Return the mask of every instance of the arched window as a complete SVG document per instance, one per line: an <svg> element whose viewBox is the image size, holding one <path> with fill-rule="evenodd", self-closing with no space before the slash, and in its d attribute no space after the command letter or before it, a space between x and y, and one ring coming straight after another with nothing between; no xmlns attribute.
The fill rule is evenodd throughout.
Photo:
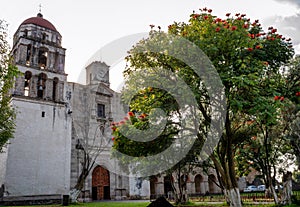
<svg viewBox="0 0 300 207"><path fill-rule="evenodd" d="M38 54L38 64L41 69L45 69L47 65L47 62L48 52L47 48L40 48Z"/></svg>
<svg viewBox="0 0 300 207"><path fill-rule="evenodd" d="M53 80L53 88L52 97L53 101L56 101L57 99L57 95L58 87L59 79L55 77Z"/></svg>
<svg viewBox="0 0 300 207"><path fill-rule="evenodd" d="M30 87L30 83L32 75L33 74L29 71L26 71L24 77L24 96L29 96Z"/></svg>
<svg viewBox="0 0 300 207"><path fill-rule="evenodd" d="M27 37L28 35L28 30L26 29L22 32L24 32L23 35L23 37Z"/></svg>
<svg viewBox="0 0 300 207"><path fill-rule="evenodd" d="M57 71L58 71L59 67L59 52L56 52L55 55L54 62L55 60L54 65L54 70Z"/></svg>
<svg viewBox="0 0 300 207"><path fill-rule="evenodd" d="M215 185L216 187L215 181L216 183L216 179L215 175L211 174L208 176L209 189L209 193L216 193L216 188Z"/></svg>
<svg viewBox="0 0 300 207"><path fill-rule="evenodd" d="M42 39L44 42L47 38L47 34L46 33L42 33Z"/></svg>
<svg viewBox="0 0 300 207"><path fill-rule="evenodd" d="M26 61L26 66L30 66L31 56L31 44L30 44L28 45L27 46Z"/></svg>
<svg viewBox="0 0 300 207"><path fill-rule="evenodd" d="M47 75L43 73L40 73L38 77L37 88L37 95L39 98L43 98L45 89L46 89L46 85Z"/></svg>

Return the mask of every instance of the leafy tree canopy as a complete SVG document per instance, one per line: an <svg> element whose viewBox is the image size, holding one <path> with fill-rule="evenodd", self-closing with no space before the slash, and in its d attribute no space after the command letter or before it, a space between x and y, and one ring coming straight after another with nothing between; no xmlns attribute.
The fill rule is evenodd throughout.
<svg viewBox="0 0 300 207"><path fill-rule="evenodd" d="M9 139L13 137L15 126L14 120L15 118L15 111L12 107L11 102L11 97L10 90L13 86L15 77L19 76L19 72L16 66L13 65L13 61L10 55L10 49L9 45L7 41L7 27L6 23L2 20L0 20L0 153L3 149L3 148Z"/></svg>
<svg viewBox="0 0 300 207"><path fill-rule="evenodd" d="M250 122L255 121L267 125L275 125L279 120L277 115L281 112L277 110L284 99L284 93L281 89L285 84L282 78L281 68L295 54L290 40L277 33L277 29L270 27L264 32L258 20L251 21L245 14L226 14L225 19L213 15L210 9L200 9L200 13L191 13L188 23L176 22L169 26L167 34L151 26L149 38L142 40L130 50L126 59L128 64L124 74L127 79L123 93L123 99L130 103L130 109L139 113L149 113L152 108L162 108L170 121L173 123L173 130L180 126L173 117L181 118L184 114L176 104L176 100L170 96L173 94L159 87L152 90L148 87L133 96L131 92L141 84L153 76L145 76L137 80L136 74L149 70L155 73L161 69L177 74L169 78L175 81L182 79L188 86L193 94L192 98L183 93L185 100L195 99L198 107L194 110L195 114L200 114L197 127L198 133L197 138L200 144L205 141L208 130L212 123L213 110L216 105L215 99L211 99L206 82L187 63L168 54L181 54L186 46L178 44L169 36L176 36L184 38L200 48L209 59L216 70L221 80L225 94L216 94L220 97L225 97L226 103L225 109L227 117L224 117L225 127L214 155L214 162L223 179L225 188L230 189L237 187L233 155L235 154L235 146L243 141L252 137L255 132ZM199 61L204 61L196 58L192 52L188 58ZM136 146L130 149L134 151L140 147ZM166 76L160 71L157 76ZM277 97L278 101L274 103L274 97ZM157 53L154 48L160 48ZM210 66L203 64L202 67ZM188 49L193 50L193 46Z"/></svg>

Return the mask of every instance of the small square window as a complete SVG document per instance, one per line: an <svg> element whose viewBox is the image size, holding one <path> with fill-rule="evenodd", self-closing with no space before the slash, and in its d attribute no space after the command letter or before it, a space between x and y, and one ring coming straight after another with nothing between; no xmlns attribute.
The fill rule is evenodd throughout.
<svg viewBox="0 0 300 207"><path fill-rule="evenodd" d="M97 116L101 118L105 118L105 105L101 104L98 104L97 107Z"/></svg>
<svg viewBox="0 0 300 207"><path fill-rule="evenodd" d="M42 117L45 117L45 111L42 111Z"/></svg>

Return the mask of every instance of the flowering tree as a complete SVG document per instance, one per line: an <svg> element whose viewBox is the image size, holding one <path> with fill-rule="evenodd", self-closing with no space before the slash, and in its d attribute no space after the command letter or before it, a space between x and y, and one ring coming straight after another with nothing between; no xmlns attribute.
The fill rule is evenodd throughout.
<svg viewBox="0 0 300 207"><path fill-rule="evenodd" d="M276 92L273 100L271 99L263 104L258 104L252 109L260 112L256 114L255 120L252 124L253 129L253 135L243 142L238 149L239 152L238 159L246 162L240 162L238 166L245 168L249 167L246 163L250 161L249 165L262 173L265 182L273 196L276 203L286 204L291 202L291 172L286 172L288 167L295 161L295 156L299 161L299 99L300 93L298 68L299 70L299 57L295 56L281 71L281 74L271 77L270 79ZM276 194L274 186L279 184L276 181L276 176L282 172L284 178L283 181L284 189L281 198ZM268 84L270 87L271 83Z"/></svg>
<svg viewBox="0 0 300 207"><path fill-rule="evenodd" d="M211 157L221 175L225 191L231 206L239 206L239 198L237 184L235 178L235 171L233 159L235 145L243 140L246 134L253 132L246 130L252 126L247 126L247 121L255 119L260 119L266 115L265 109L271 105L267 104L271 101L276 93L276 78L279 74L280 66L285 63L291 58L293 51L291 44L289 43L290 39L285 40L285 38L278 34L275 28L269 27L267 33L263 32L257 19L253 23L243 14L236 14L234 18L228 13L225 20L215 17L210 14L210 10L203 9L203 13L191 15L190 24L174 25L170 26L171 31L182 34L192 41L199 40L198 45L209 57L218 71L224 84L227 102L227 114L225 126L225 131L215 152ZM271 123L276 115L275 114L267 120Z"/></svg>
<svg viewBox="0 0 300 207"><path fill-rule="evenodd" d="M296 56L295 58L290 61L287 65L285 69L285 87L282 88L282 91L289 101L289 104L285 107L284 120L287 124L285 136L289 142L289 145L293 151L293 154L296 158L299 170L300 162L300 127L299 123L300 117L299 107L300 101L300 89L299 85L300 81L299 71L300 61L300 56ZM292 173L288 171L283 174L283 187L284 185L283 195L281 199L281 204L291 204L292 200Z"/></svg>
<svg viewBox="0 0 300 207"><path fill-rule="evenodd" d="M213 162L218 173L226 197L231 206L242 206L236 176L236 171L234 159L235 146L240 143L253 131L247 130L250 126L246 123L257 118L261 119L265 114L264 109L277 93L274 80L279 74L281 66L293 56L293 50L290 40L277 33L277 29L269 27L267 32L263 32L258 20L252 21L243 14L237 14L233 16L229 13L222 19L212 15L212 10L204 8L198 13L191 14L188 23L175 23L169 26L168 30L169 34L183 37L197 45L209 58L218 72L225 90L226 108L225 127L219 143L210 157ZM150 67L169 70L179 75L191 89L198 106L197 111L201 112L201 119L204 119L204 124L199 125L200 131L197 137L200 143L203 143L202 132L207 133L206 129L212 121L212 113L209 107L212 103L203 81L187 64L168 56L168 49L163 53L156 53L151 51L151 44L162 31L156 31L152 28L149 38L140 42L130 50L127 59L129 63L124 75L130 79L136 73ZM130 105L132 109L141 112L153 107L153 103L164 105L171 121L175 113L181 114L167 94L157 101L157 95L164 94L164 90L157 90L149 100L137 95ZM156 44L163 47L171 41L166 38L161 40ZM129 80L126 84L126 88L134 87L135 83ZM273 121L274 115L267 119ZM141 53L140 47L144 47Z"/></svg>
<svg viewBox="0 0 300 207"><path fill-rule="evenodd" d="M279 185L277 178L279 174L285 171L294 160L294 159L289 142L285 135L287 127L289 123L283 120L284 113L282 110L287 106L288 102L287 98L284 99L283 96L275 96L274 100L270 100L263 105L259 105L260 111L257 111L255 118L251 123L252 137L250 133L249 133L248 137L241 143L237 146L236 158L238 165L239 171L246 175L250 167L260 172L267 189L266 193L270 196L272 195L276 204L278 204L283 201L277 194L275 187Z"/></svg>
<svg viewBox="0 0 300 207"><path fill-rule="evenodd" d="M0 153L9 139L13 137L15 126L14 122L15 116L15 111L11 105L11 94L9 94L10 90L13 86L15 78L20 74L16 66L13 65L13 60L9 53L10 49L7 40L6 25L4 21L0 20Z"/></svg>
<svg viewBox="0 0 300 207"><path fill-rule="evenodd" d="M300 56L297 56L287 64L286 71L287 72L286 79L286 84L285 91L284 91L291 101L292 101L293 105L292 110L289 110L289 116L285 116L285 117L290 124L288 128L288 136L287 136L294 151L294 153L297 158L297 163L300 168L300 126L299 122L300 118L299 108L300 102L300 77L299 73L300 63Z"/></svg>

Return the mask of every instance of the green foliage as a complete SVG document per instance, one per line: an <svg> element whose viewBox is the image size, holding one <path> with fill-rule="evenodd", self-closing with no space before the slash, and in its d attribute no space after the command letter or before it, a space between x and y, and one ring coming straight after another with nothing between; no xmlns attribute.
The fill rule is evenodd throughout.
<svg viewBox="0 0 300 207"><path fill-rule="evenodd" d="M255 115L252 125L253 131L252 135L243 142L238 145L236 158L238 165L237 164L239 175L247 175L250 166L260 172L267 187L271 185L275 185L276 176L280 173L284 173L290 165L295 162L294 155L298 155L296 151L299 145L299 140L298 136L299 128L298 124L299 120L297 114L299 109L297 107L299 84L296 71L297 65L296 63L298 58L296 57L287 63L287 65L279 68L277 74L274 69L273 72L267 75L272 78L265 79L264 84L267 88L266 91L273 91L274 99L268 98L267 94L259 98L256 106L251 109Z"/></svg>
<svg viewBox="0 0 300 207"><path fill-rule="evenodd" d="M217 18L205 9L199 14L192 14L188 24L182 23L169 26L170 32L184 36L198 45L211 60L219 73L225 88L228 108L227 112L229 116L226 122L226 130L217 149L217 155L222 165L229 162L229 169L233 164L230 157L230 153L237 151L236 162L241 164L236 167L242 172L246 172L249 168L250 164L254 165L258 163L246 159L247 162L240 162L242 158L248 157L255 154L252 147L243 150L243 142L250 142L249 146L254 144L250 137L256 136L260 130L262 125L267 126L273 126L279 123L280 119L279 116L281 112L277 110L284 105L284 92L281 90L285 83L280 72L280 67L285 63L293 56L294 52L290 41L278 34L276 29L270 27L267 32L263 32L258 20L252 22L242 14L237 14L231 18L229 13L226 19ZM229 170L225 175L234 173ZM237 146L231 149L230 145ZM254 120L256 124L251 124ZM277 96L278 100L273 99ZM271 145L270 141L267 145Z"/></svg>
<svg viewBox="0 0 300 207"><path fill-rule="evenodd" d="M272 87L269 87L270 79L267 75L271 75L272 72L278 73L279 66L288 61L293 54L293 50L289 41L285 41L277 32L274 28L270 27L267 33L263 32L257 19L253 23L242 14L236 14L234 18L227 15L227 19L221 19L214 16L205 10L202 14L192 14L188 24L174 24L169 27L171 32L185 37L199 46L210 59L219 73L225 87L228 104L233 114L241 110L247 113L250 108L257 105L257 99L262 95L272 95Z"/></svg>
<svg viewBox="0 0 300 207"><path fill-rule="evenodd" d="M300 172L298 171L294 171L293 176L293 180L294 178L295 182L300 183Z"/></svg>
<svg viewBox="0 0 300 207"><path fill-rule="evenodd" d="M300 76L299 72L300 66L300 56L298 55L297 55L286 64L284 69L285 75L285 86L282 90L288 98L296 104L300 104L299 99L300 94L297 93L300 91Z"/></svg>
<svg viewBox="0 0 300 207"><path fill-rule="evenodd" d="M285 94L281 89L285 84L281 74L281 66L288 62L294 53L290 40L277 33L276 29L270 27L267 32L263 32L258 20L252 21L243 14L232 16L228 13L224 19L212 15L210 10L204 8L198 13L191 14L188 23L174 23L168 27L168 34L185 38L199 47L210 60L220 76L225 91L226 103L226 116L225 127L220 141L213 155L215 157L214 162L224 180L222 184L228 189L238 186L235 179L235 165L233 157L240 144L247 140L248 141L261 130L261 127L272 127L280 122L279 116L281 113L280 108L287 102L284 98ZM183 45L176 45L172 47L168 47L170 40L167 35L160 30L151 29L148 39L142 40L131 49L126 59L128 64L124 74L127 80L123 96L124 100L131 100L129 108L140 113L149 113L151 108L162 107L170 121L174 116L179 118L182 113L171 97L162 90L154 89L149 95L147 89L133 97L125 92L137 87L140 83L136 81L135 74L149 69L153 71L157 68L173 72L186 83L191 90L198 105L197 113L201 114L199 120L199 132L197 137L198 145L191 150L184 163L193 163L194 159L200 152L211 122L212 111L210 107L214 104L210 99L204 80L184 62L168 54L179 54ZM153 48L160 48L159 51L165 51L155 53ZM195 58L191 52L189 59ZM146 81L148 76L141 80ZM136 151L136 147L130 150ZM256 124L248 124L254 122Z"/></svg>
<svg viewBox="0 0 300 207"><path fill-rule="evenodd" d="M129 118L127 117L122 121L118 123L112 123L113 138L113 148L117 150L122 153L135 157L144 157L156 154L166 149L172 142L173 137L172 135L177 133L170 123L167 126L161 134L155 139L151 141L147 142L143 142L143 137L135 137L141 141L131 140L132 136L136 135L137 131L135 130L141 130L141 131L149 129L151 124L151 120L147 114L136 115L132 112L129 112ZM155 134L155 131L151 132Z"/></svg>
<svg viewBox="0 0 300 207"><path fill-rule="evenodd" d="M294 152L293 154L297 157L298 168L300 168L300 147L299 149L300 143L300 106L300 76L299 72L300 66L300 56L297 56L293 59L286 65L285 70L286 75L285 76L285 86L282 90L285 95L291 102L289 106L285 108L285 113L284 120L289 123L287 128L288 134L287 132L286 137L289 141L292 148Z"/></svg>
<svg viewBox="0 0 300 207"><path fill-rule="evenodd" d="M13 86L15 77L19 76L19 71L13 64L11 56L9 54L9 46L6 39L7 37L6 30L6 26L4 22L0 20L0 153L9 139L13 137L15 127L14 120L16 115L14 110L11 105L11 99L10 90Z"/></svg>

